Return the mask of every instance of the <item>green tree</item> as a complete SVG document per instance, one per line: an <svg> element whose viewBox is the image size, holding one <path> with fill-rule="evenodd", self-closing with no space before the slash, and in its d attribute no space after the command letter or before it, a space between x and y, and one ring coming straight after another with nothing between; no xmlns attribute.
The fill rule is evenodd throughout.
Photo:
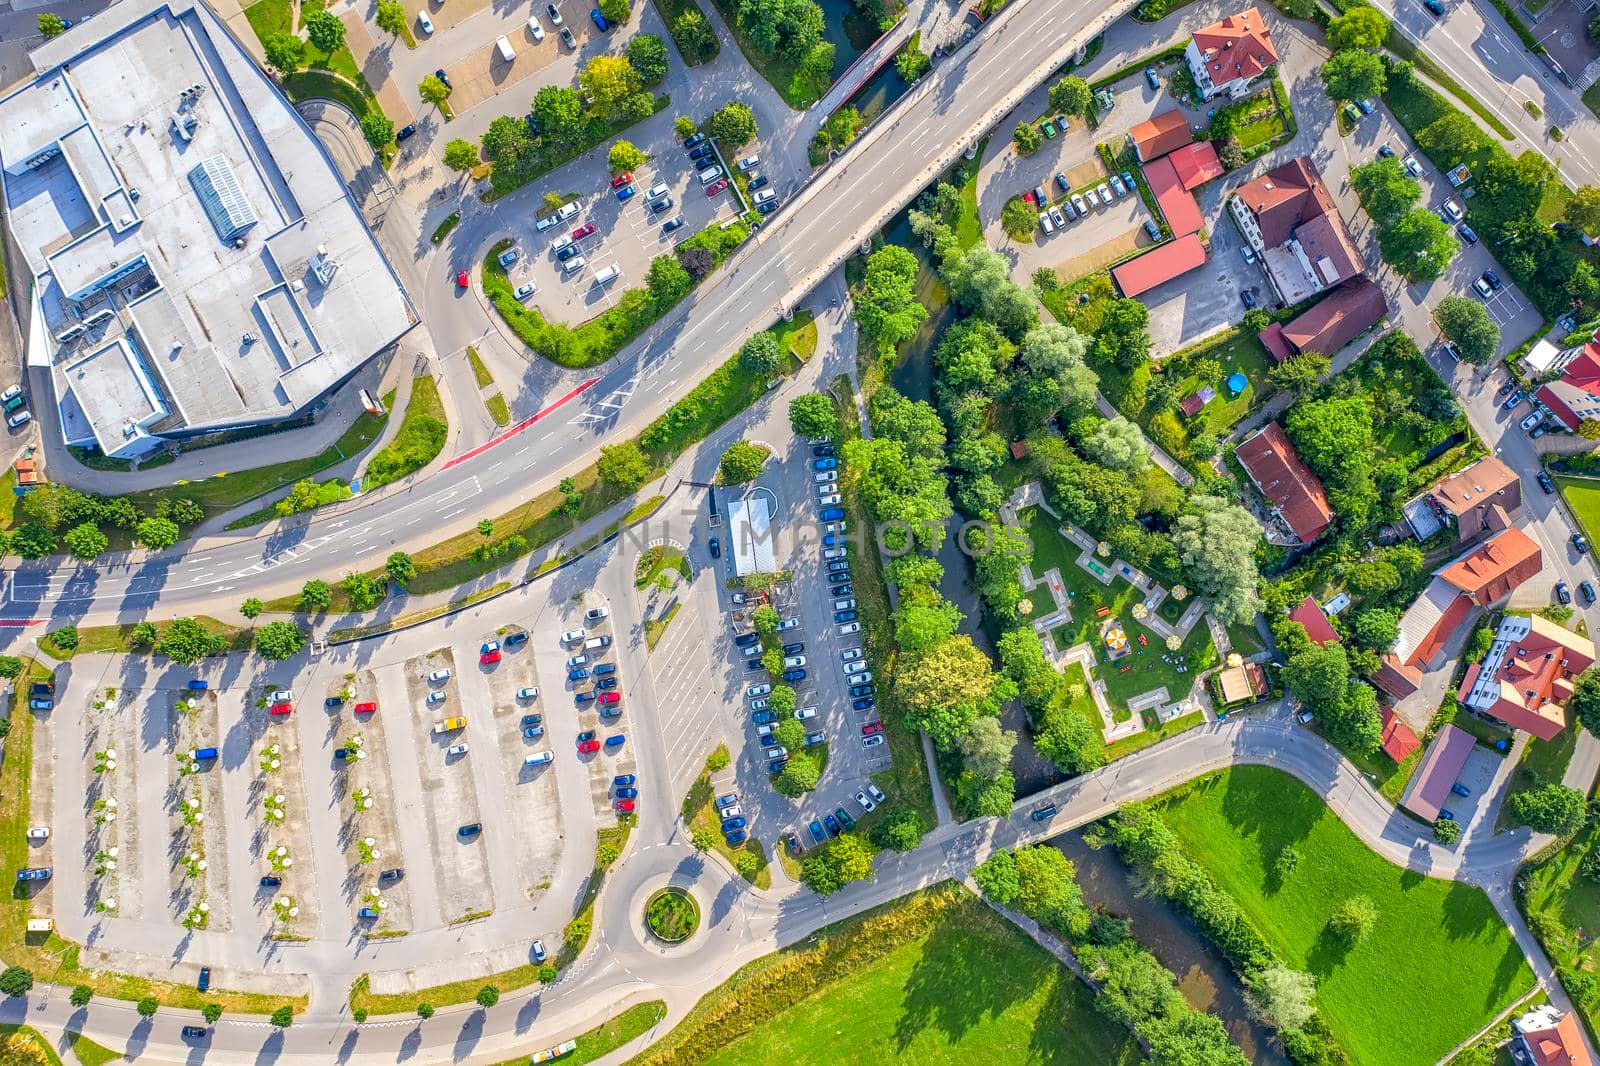
<svg viewBox="0 0 1600 1066"><path fill-rule="evenodd" d="M1574 687L1574 693L1569 702L1569 706L1583 727L1593 734L1600 735L1600 671L1590 670L1586 671L1577 678Z"/></svg>
<svg viewBox="0 0 1600 1066"><path fill-rule="evenodd" d="M14 656L0 655L0 678L13 679L21 675L23 666L22 660L18 657Z"/></svg>
<svg viewBox="0 0 1600 1066"><path fill-rule="evenodd" d="M37 29L47 40L59 35L64 32L66 28L65 23L61 16L49 12L39 14L36 21Z"/></svg>
<svg viewBox="0 0 1600 1066"><path fill-rule="evenodd" d="M644 484L650 477L651 467L644 454L637 444L630 440L619 444L602 447L597 464L599 478L622 493L632 493Z"/></svg>
<svg viewBox="0 0 1600 1066"><path fill-rule="evenodd" d="M136 624L129 633L128 642L131 648L138 650L154 648L159 638L159 632L155 624L148 621L143 621Z"/></svg>
<svg viewBox="0 0 1600 1066"><path fill-rule="evenodd" d="M361 117L360 124L364 137L374 149L382 149L394 140L395 124L379 111L373 108Z"/></svg>
<svg viewBox="0 0 1600 1066"><path fill-rule="evenodd" d="M1018 241L1026 240L1033 236L1035 230L1039 225L1038 217L1031 206L1020 197L1012 197L1003 206L1001 215L1002 229L1012 239Z"/></svg>
<svg viewBox="0 0 1600 1066"><path fill-rule="evenodd" d="M292 622L280 620L268 623L255 631L254 644L256 651L265 659L276 661L287 659L298 653L304 645L305 637L301 630Z"/></svg>
<svg viewBox="0 0 1600 1066"><path fill-rule="evenodd" d="M614 27L624 25L631 16L631 0L600 0L599 7L604 18Z"/></svg>
<svg viewBox="0 0 1600 1066"><path fill-rule="evenodd" d="M1016 741L1016 733L1004 731L998 718L983 716L972 720L965 734L956 742L964 766L985 779L994 780L1007 770Z"/></svg>
<svg viewBox="0 0 1600 1066"><path fill-rule="evenodd" d="M62 537L63 544L74 557L84 560L92 560L107 549L109 545L108 537L95 525L85 521L68 530Z"/></svg>
<svg viewBox="0 0 1600 1066"><path fill-rule="evenodd" d="M625 139L618 139L608 152L608 164L614 176L630 171L644 163L647 158L644 152Z"/></svg>
<svg viewBox="0 0 1600 1066"><path fill-rule="evenodd" d="M280 33L268 36L263 43L264 54L270 66L285 74L292 74L304 65L305 45L301 39L290 34Z"/></svg>
<svg viewBox="0 0 1600 1066"><path fill-rule="evenodd" d="M1256 594L1259 576L1255 561L1255 550L1262 538L1260 526L1250 512L1222 497L1202 495L1191 498L1188 510L1179 516L1172 534L1173 543L1187 572L1195 585L1211 602L1213 613L1226 622L1244 622L1253 617L1258 605Z"/></svg>
<svg viewBox="0 0 1600 1066"><path fill-rule="evenodd" d="M1485 365L1497 354L1501 336L1500 328L1480 301L1458 296L1446 296L1434 307L1434 318L1444 336L1456 345L1463 359L1476 365Z"/></svg>
<svg viewBox="0 0 1600 1066"><path fill-rule="evenodd" d="M69 1000L72 1006L79 1008L85 1007L93 998L93 990L88 986L80 984L74 987Z"/></svg>
<svg viewBox="0 0 1600 1066"><path fill-rule="evenodd" d="M1014 147L1019 156L1029 156L1038 150L1043 144L1043 136L1038 127L1031 122L1021 122L1015 128L1013 134Z"/></svg>
<svg viewBox="0 0 1600 1066"><path fill-rule="evenodd" d="M386 561L385 568L386 575L390 581L400 588L404 589L416 575L417 571L414 561L410 555L402 551L396 551L390 555Z"/></svg>
<svg viewBox="0 0 1600 1066"><path fill-rule="evenodd" d="M1352 944L1357 943L1369 936L1377 922L1379 915L1376 905L1369 896L1359 895L1347 899L1341 903L1329 920L1329 928L1336 936Z"/></svg>
<svg viewBox="0 0 1600 1066"><path fill-rule="evenodd" d="M774 782L774 788L781 794L792 799L816 788L820 780L821 767L817 761L809 752L803 750L790 753L788 760Z"/></svg>
<svg viewBox="0 0 1600 1066"><path fill-rule="evenodd" d="M792 752L800 751L805 745L806 735L805 723L793 718L786 718L776 724L774 734L780 745Z"/></svg>
<svg viewBox="0 0 1600 1066"><path fill-rule="evenodd" d="M294 1018L293 1010L290 1006L284 1005L276 1009L270 1016L269 1020L273 1026L281 1030L292 1026Z"/></svg>
<svg viewBox="0 0 1600 1066"><path fill-rule="evenodd" d="M219 648L222 642L195 619L184 617L172 620L166 627L157 646L158 651L174 662L181 664L190 664L198 661Z"/></svg>
<svg viewBox="0 0 1600 1066"><path fill-rule="evenodd" d="M340 581L340 588L344 593L352 609L357 610L371 610L384 598L384 589L381 582L363 573L350 572Z"/></svg>
<svg viewBox="0 0 1600 1066"><path fill-rule="evenodd" d="M491 1008L498 1003L500 996L499 990L495 986L487 985L479 990L475 998L479 1006L486 1009Z"/></svg>
<svg viewBox="0 0 1600 1066"><path fill-rule="evenodd" d="M768 456L767 450L745 441L736 441L725 450L721 457L719 465L720 478L724 484L739 484L755 480L759 476Z"/></svg>
<svg viewBox="0 0 1600 1066"><path fill-rule="evenodd" d="M1149 455L1143 435L1138 426L1118 414L1101 422L1082 443L1086 456L1108 468L1134 474L1141 472L1149 465Z"/></svg>
<svg viewBox="0 0 1600 1066"><path fill-rule="evenodd" d="M757 123L753 112L746 104L734 102L723 106L712 115L708 125L711 135L728 147L737 149L755 138L758 132Z"/></svg>
<svg viewBox="0 0 1600 1066"><path fill-rule="evenodd" d="M1584 185L1576 190L1563 208L1563 217L1567 223L1586 234L1600 234L1600 188L1590 185Z"/></svg>
<svg viewBox="0 0 1600 1066"><path fill-rule="evenodd" d="M240 613L247 619L253 620L263 612L265 604L257 597L248 597L240 604Z"/></svg>
<svg viewBox="0 0 1600 1066"><path fill-rule="evenodd" d="M1410 281L1434 280L1442 275L1460 246L1449 225L1431 211L1415 208L1379 232L1379 246L1383 259Z"/></svg>
<svg viewBox="0 0 1600 1066"><path fill-rule="evenodd" d="M76 626L68 624L48 634L48 640L59 649L69 652L73 651L78 647L80 638Z"/></svg>
<svg viewBox="0 0 1600 1066"><path fill-rule="evenodd" d="M213 1002L206 1005L202 1010L202 1015L209 1024L215 1024L224 1012L223 1007L218 1003Z"/></svg>
<svg viewBox="0 0 1600 1066"><path fill-rule="evenodd" d="M1393 609L1367 608L1357 615L1352 624L1353 637L1358 645L1380 652L1387 651L1392 648L1399 636L1399 612Z"/></svg>
<svg viewBox="0 0 1600 1066"><path fill-rule="evenodd" d="M1489 140L1477 123L1462 112L1451 110L1422 129L1417 135L1418 145L1432 157L1449 160L1460 159L1489 145Z"/></svg>
<svg viewBox="0 0 1600 1066"><path fill-rule="evenodd" d="M1440 818L1433 823L1433 834L1435 842L1448 847L1458 842L1461 836L1461 830L1459 824L1453 820Z"/></svg>
<svg viewBox="0 0 1600 1066"><path fill-rule="evenodd" d="M805 393L791 401L789 407L789 415L792 429L796 435L808 438L832 438L838 434L838 422L833 404L829 397L819 393Z"/></svg>
<svg viewBox="0 0 1600 1066"><path fill-rule="evenodd" d="M32 989L34 982L34 977L31 971L24 967L16 965L6 966L4 971L0 973L0 992L11 997L20 997L25 995Z"/></svg>
<svg viewBox="0 0 1600 1066"><path fill-rule="evenodd" d="M425 1021L431 1018L435 1014L435 1009L430 1003L424 1002L420 1002L416 1008L416 1012L419 1018Z"/></svg>
<svg viewBox="0 0 1600 1066"><path fill-rule="evenodd" d="M672 35L687 58L703 62L719 52L719 42L707 19L697 10L686 10L672 24Z"/></svg>
<svg viewBox="0 0 1600 1066"><path fill-rule="evenodd" d="M1073 115L1088 116L1092 103L1092 95L1087 82L1082 77L1068 76L1061 79L1051 86L1048 92L1048 101L1052 110Z"/></svg>
<svg viewBox="0 0 1600 1066"><path fill-rule="evenodd" d="M147 1019L152 1017L159 1011L159 1001L153 997L147 995L136 1002L136 1010L139 1015Z"/></svg>
<svg viewBox="0 0 1600 1066"><path fill-rule="evenodd" d="M566 86L545 85L539 89L532 103L531 112L542 136L558 143L571 143L584 130L583 104L576 91Z"/></svg>
<svg viewBox="0 0 1600 1066"><path fill-rule="evenodd" d="M479 151L474 145L462 138L454 138L444 146L442 159L446 166L456 171L468 171L479 163Z"/></svg>
<svg viewBox="0 0 1600 1066"><path fill-rule="evenodd" d="M781 717L793 713L797 704L797 696L794 689L787 684L775 683L768 699L768 709Z"/></svg>
<svg viewBox="0 0 1600 1066"><path fill-rule="evenodd" d="M669 65L669 53L661 37L654 34L642 33L633 37L627 46L626 53L630 63L640 75L643 83L646 87L657 85L666 75Z"/></svg>
<svg viewBox="0 0 1600 1066"><path fill-rule="evenodd" d="M1383 59L1374 52L1351 50L1337 53L1321 67L1321 77L1328 93L1334 100L1348 102L1382 95L1386 87L1386 73Z"/></svg>
<svg viewBox="0 0 1600 1066"><path fill-rule="evenodd" d="M906 720L912 727L926 731L941 750L950 751L979 714L997 714L999 697L1005 693L987 655L973 644L970 636L958 635L902 664L894 681L896 694L906 710Z"/></svg>
<svg viewBox="0 0 1600 1066"><path fill-rule="evenodd" d="M740 362L742 366L756 374L765 377L777 371L782 361L783 352L777 336L772 331L760 331L751 336L740 349Z"/></svg>
<svg viewBox="0 0 1600 1066"><path fill-rule="evenodd" d="M870 834L872 842L880 848L888 848L899 851L911 851L920 845L921 839L927 829L916 811L909 808L896 808L886 813L885 817L874 826Z"/></svg>
<svg viewBox="0 0 1600 1066"><path fill-rule="evenodd" d="M1332 50L1359 49L1376 52L1386 42L1389 30L1389 19L1374 7L1362 4L1349 7L1344 13L1330 22L1327 29L1327 40Z"/></svg>
<svg viewBox="0 0 1600 1066"><path fill-rule="evenodd" d="M691 836L691 844L697 852L705 852L714 848L719 838L716 830L709 827L695 828Z"/></svg>
<svg viewBox="0 0 1600 1066"><path fill-rule="evenodd" d="M179 527L169 519L152 517L142 519L136 527L135 536L140 543L152 550L161 550L176 544L181 535Z"/></svg>
<svg viewBox="0 0 1600 1066"><path fill-rule="evenodd" d="M1555 783L1547 783L1512 795L1509 805L1511 814L1519 823L1529 826L1539 832L1568 836L1582 826L1586 816L1585 796L1581 791Z"/></svg>
<svg viewBox="0 0 1600 1066"><path fill-rule="evenodd" d="M1253 1015L1263 1022L1280 1031L1303 1029L1316 1014L1315 979L1311 974L1279 966L1272 966L1245 977L1247 1003ZM1359 7L1351 11L1373 10Z"/></svg>
<svg viewBox="0 0 1600 1066"><path fill-rule="evenodd" d="M1417 204L1421 197L1421 187L1418 181L1407 173L1398 157L1380 157L1370 162L1352 168L1350 175L1352 186L1366 211L1380 225L1391 224Z"/></svg>
<svg viewBox="0 0 1600 1066"><path fill-rule="evenodd" d="M685 115L679 115L674 120L674 134L682 141L686 141L693 136L697 128L693 119Z"/></svg>
<svg viewBox="0 0 1600 1066"><path fill-rule="evenodd" d="M690 291L694 283L688 272L674 255L663 254L653 258L646 274L647 290L660 307L669 307Z"/></svg>
<svg viewBox="0 0 1600 1066"><path fill-rule="evenodd" d="M322 579L311 579L304 584L297 600L297 608L302 611L312 613L327 610L332 605L332 588Z"/></svg>
<svg viewBox="0 0 1600 1066"><path fill-rule="evenodd" d="M337 16L326 10L318 10L307 16L303 20L307 35L311 43L320 50L331 55L344 45L347 29Z"/></svg>
<svg viewBox="0 0 1600 1066"><path fill-rule="evenodd" d="M896 57L896 68L902 80L908 84L913 83L926 74L931 67L931 57L913 42L909 42ZM830 72L832 64L830 56Z"/></svg>
<svg viewBox="0 0 1600 1066"><path fill-rule="evenodd" d="M375 22L379 28L395 36L401 36L410 18L404 5L397 0L378 0L376 7Z"/></svg>
<svg viewBox="0 0 1600 1066"><path fill-rule="evenodd" d="M1286 391L1293 397L1298 398L1307 394L1324 378L1331 373L1331 362L1326 356L1313 351L1296 355L1269 370L1268 381L1273 388Z"/></svg>
<svg viewBox="0 0 1600 1066"><path fill-rule="evenodd" d="M435 75L430 74L420 80L418 87L419 96L426 103L437 107L442 105L448 98L453 90Z"/></svg>
<svg viewBox="0 0 1600 1066"><path fill-rule="evenodd" d="M627 98L640 90L642 81L637 70L623 57L602 54L594 57L579 75L579 84L594 113L602 118L611 119L619 114Z"/></svg>
<svg viewBox="0 0 1600 1066"><path fill-rule="evenodd" d="M890 349L913 336L928 316L927 308L918 300L915 287L919 264L914 254L896 245L885 245L869 255L861 285L854 302L854 315L864 336L877 343L880 351Z"/></svg>

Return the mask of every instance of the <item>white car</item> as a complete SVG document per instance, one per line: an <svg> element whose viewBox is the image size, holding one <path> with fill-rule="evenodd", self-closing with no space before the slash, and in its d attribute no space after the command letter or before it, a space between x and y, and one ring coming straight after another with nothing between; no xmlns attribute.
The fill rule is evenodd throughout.
<svg viewBox="0 0 1600 1066"><path fill-rule="evenodd" d="M565 203L556 213L556 217L563 221L568 220L575 216L579 212L579 207L576 201Z"/></svg>
<svg viewBox="0 0 1600 1066"><path fill-rule="evenodd" d="M848 610L855 609L857 601L853 598L843 598L833 600L833 610Z"/></svg>
<svg viewBox="0 0 1600 1066"><path fill-rule="evenodd" d="M566 261L563 265L562 270L564 274L571 274L582 270L586 265L586 257L582 256L578 256Z"/></svg>
<svg viewBox="0 0 1600 1066"><path fill-rule="evenodd" d="M434 33L434 27L430 18L427 12L425 10L418 12L417 23L420 29L425 33L431 35Z"/></svg>
<svg viewBox="0 0 1600 1066"><path fill-rule="evenodd" d="M753 711L758 711L766 709L770 703L769 699L761 698L759 699L752 699L750 702L750 709Z"/></svg>
<svg viewBox="0 0 1600 1066"><path fill-rule="evenodd" d="M819 713L816 707L812 706L810 707L800 708L795 711L794 717L799 720L806 720L817 717Z"/></svg>
<svg viewBox="0 0 1600 1066"><path fill-rule="evenodd" d="M872 674L868 671L863 671L859 673L849 675L847 679L847 683L852 686L867 684L872 682Z"/></svg>
<svg viewBox="0 0 1600 1066"><path fill-rule="evenodd" d="M861 630L861 623L852 621L839 626L838 629L839 634L844 635L859 633Z"/></svg>
<svg viewBox="0 0 1600 1066"><path fill-rule="evenodd" d="M786 656L783 660L783 666L787 669L791 669L803 667L807 664L807 657L803 655Z"/></svg>
<svg viewBox="0 0 1600 1066"><path fill-rule="evenodd" d="M552 241L551 250L558 252L574 243L573 237L569 234L564 234Z"/></svg>
<svg viewBox="0 0 1600 1066"><path fill-rule="evenodd" d="M276 690L271 693L269 697L269 702L274 703L285 702L289 702L293 700L293 693L289 690Z"/></svg>
<svg viewBox="0 0 1600 1066"><path fill-rule="evenodd" d="M841 504L841 497L837 492L824 495L818 497L818 506L831 506Z"/></svg>
<svg viewBox="0 0 1600 1066"><path fill-rule="evenodd" d="M585 614L585 620L591 622L603 620L609 616L609 609L604 606L599 606L587 610Z"/></svg>
<svg viewBox="0 0 1600 1066"><path fill-rule="evenodd" d="M587 665L587 659L585 654L577 654L569 657L566 661L566 666L570 669Z"/></svg>
<svg viewBox="0 0 1600 1066"><path fill-rule="evenodd" d="M50 829L46 826L33 826L27 829L26 835L28 840L34 842L41 842L47 840L50 835Z"/></svg>
<svg viewBox="0 0 1600 1066"><path fill-rule="evenodd" d="M769 202L776 199L776 191L769 189L764 189L756 192L754 199L757 204Z"/></svg>
<svg viewBox="0 0 1600 1066"><path fill-rule="evenodd" d="M826 548L821 555L826 560L844 559L847 554L847 550L842 547ZM839 610L847 609L849 608L835 608Z"/></svg>
<svg viewBox="0 0 1600 1066"><path fill-rule="evenodd" d="M865 787L866 790L873 800L880 804L886 801L885 795L875 784L868 782Z"/></svg>
<svg viewBox="0 0 1600 1066"><path fill-rule="evenodd" d="M666 183L662 182L654 185L646 192L645 197L648 200L653 200L667 194L670 188Z"/></svg>
<svg viewBox="0 0 1600 1066"><path fill-rule="evenodd" d="M530 14L527 21L528 29L533 38L537 42L543 42L545 34L537 14Z"/></svg>
<svg viewBox="0 0 1600 1066"><path fill-rule="evenodd" d="M433 671L427 675L427 682L434 684L441 684L448 681L452 675L450 668L442 668Z"/></svg>
<svg viewBox="0 0 1600 1066"><path fill-rule="evenodd" d="M538 696L538 687L525 687L517 690L516 697L519 700L535 700Z"/></svg>
<svg viewBox="0 0 1600 1066"><path fill-rule="evenodd" d="M882 746L885 742L885 737L881 734L876 734L862 738L862 742L864 747L873 747Z"/></svg>
<svg viewBox="0 0 1600 1066"><path fill-rule="evenodd" d="M764 650L759 644L747 645L740 650L745 658L753 658L762 655Z"/></svg>
<svg viewBox="0 0 1600 1066"><path fill-rule="evenodd" d="M771 683L764 683L747 687L747 697L753 699L770 695L772 688Z"/></svg>
<svg viewBox="0 0 1600 1066"><path fill-rule="evenodd" d="M760 164L760 160L759 156L752 156L740 160L737 165L739 170L744 171L749 171L757 168Z"/></svg>
<svg viewBox="0 0 1600 1066"><path fill-rule="evenodd" d="M451 757L463 755L467 753L469 749L468 743L464 742L452 746L447 749L445 753L447 757Z"/></svg>
<svg viewBox="0 0 1600 1066"><path fill-rule="evenodd" d="M800 623L798 617L789 617L780 621L776 628L777 631L786 631L798 627Z"/></svg>
<svg viewBox="0 0 1600 1066"><path fill-rule="evenodd" d="M858 805L865 811L871 813L876 807L876 803L868 797L865 791L858 791L854 797Z"/></svg>
<svg viewBox="0 0 1600 1066"><path fill-rule="evenodd" d="M554 26L559 26L563 25L563 20L559 10L555 3L546 3L546 10Z"/></svg>
<svg viewBox="0 0 1600 1066"><path fill-rule="evenodd" d="M558 213L552 213L540 218L536 221L536 229L541 231L557 225L562 221Z"/></svg>
<svg viewBox="0 0 1600 1066"><path fill-rule="evenodd" d="M585 639L586 635L586 630L582 628L564 632L561 638L562 644L567 644L581 641Z"/></svg>
<svg viewBox="0 0 1600 1066"><path fill-rule="evenodd" d="M848 663L860 660L864 658L864 654L863 649L857 647L848 649L841 650L841 658L844 662Z"/></svg>
<svg viewBox="0 0 1600 1066"><path fill-rule="evenodd" d="M825 470L814 473L814 482L818 484L825 484L837 481L838 475L837 470Z"/></svg>
<svg viewBox="0 0 1600 1066"><path fill-rule="evenodd" d="M744 816L741 808L737 803L721 809L719 813L720 817L724 819Z"/></svg>
<svg viewBox="0 0 1600 1066"><path fill-rule="evenodd" d="M429 705L441 703L447 698L447 692L441 689L431 692L425 701Z"/></svg>
<svg viewBox="0 0 1600 1066"><path fill-rule="evenodd" d="M524 302L533 296L536 291L534 284L530 283L526 283L517 287L514 291L514 298L520 302Z"/></svg>

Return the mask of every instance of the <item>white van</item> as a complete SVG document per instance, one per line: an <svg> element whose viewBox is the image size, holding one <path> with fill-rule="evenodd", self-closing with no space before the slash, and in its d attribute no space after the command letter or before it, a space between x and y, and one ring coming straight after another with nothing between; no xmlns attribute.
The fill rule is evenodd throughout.
<svg viewBox="0 0 1600 1066"><path fill-rule="evenodd" d="M620 268L614 264L604 268L597 273L595 277L595 283L599 285L606 285L615 280L621 273Z"/></svg>
<svg viewBox="0 0 1600 1066"><path fill-rule="evenodd" d="M586 638L583 645L585 651L598 650L609 646L612 642L609 634Z"/></svg>
<svg viewBox="0 0 1600 1066"><path fill-rule="evenodd" d="M708 185L715 181L722 176L723 172L720 166L714 165L710 165L699 171L698 177L702 185Z"/></svg>
<svg viewBox="0 0 1600 1066"><path fill-rule="evenodd" d="M31 421L33 416L29 410L25 409L12 415L7 419L7 423L10 428L15 429L19 428Z"/></svg>
<svg viewBox="0 0 1600 1066"><path fill-rule="evenodd" d="M496 38L495 43L501 59L508 63L514 62L515 57L515 53L508 39L503 35Z"/></svg>
<svg viewBox="0 0 1600 1066"><path fill-rule="evenodd" d="M553 761L553 753L547 750L530 754L525 757L524 764L528 766L543 765Z"/></svg>

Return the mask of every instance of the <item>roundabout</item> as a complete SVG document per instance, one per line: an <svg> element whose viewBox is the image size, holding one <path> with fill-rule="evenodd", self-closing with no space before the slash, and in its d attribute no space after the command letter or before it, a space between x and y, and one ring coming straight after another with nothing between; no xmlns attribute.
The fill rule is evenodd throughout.
<svg viewBox="0 0 1600 1066"><path fill-rule="evenodd" d="M667 944L680 944L688 940L698 929L701 917L699 905L686 889L676 886L667 886L653 892L645 903L644 916L646 928L655 939Z"/></svg>

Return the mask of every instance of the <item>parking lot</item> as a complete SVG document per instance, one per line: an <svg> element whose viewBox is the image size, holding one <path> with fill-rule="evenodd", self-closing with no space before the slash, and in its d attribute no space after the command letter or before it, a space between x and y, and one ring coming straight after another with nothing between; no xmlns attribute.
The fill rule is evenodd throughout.
<svg viewBox="0 0 1600 1066"><path fill-rule="evenodd" d="M321 701L335 749L331 756L334 768L333 785L341 818L338 841L349 869L345 888L354 906L351 913L364 933L414 928L411 886L405 878L379 879L381 871L403 867L397 824L397 793L391 778L385 714L378 698L378 682L371 671L363 670L327 679ZM380 918L356 918L362 907L379 912ZM378 854L369 861L367 847ZM387 711L393 715L400 709L391 705ZM342 701L330 706L329 699ZM379 892L382 898L368 898Z"/></svg>
<svg viewBox="0 0 1600 1066"><path fill-rule="evenodd" d="M450 106L459 114L531 77L563 56L576 54L598 32L584 7L556 3L563 16L562 26L571 31L577 48L570 48L564 43L542 0L528 9L527 15L536 15L543 34L542 41L536 38L525 17L519 25L506 27L504 35L513 52L513 59L508 63L500 53L497 41L491 38L481 47L444 68L451 87ZM423 0L427 4L435 35L466 16L455 11L455 5ZM414 17L413 24L419 42L427 40L428 36Z"/></svg>
<svg viewBox="0 0 1600 1066"><path fill-rule="evenodd" d="M523 217L512 235L519 258L507 268L513 287L533 284L535 292L526 300L548 318L574 325L604 312L629 288L643 287L651 259L671 252L677 244L710 225L737 218L738 206L731 189L709 197L698 179L696 165L675 145L633 172L632 197L620 202L608 181L603 188L580 191L577 201L579 212L559 225L538 231L533 217ZM665 183L671 207L655 212L645 203L648 190ZM592 224L596 231L571 241L578 254L563 263L556 253L577 231ZM604 285L597 278L597 273L614 266L620 274ZM667 221L682 218L684 224L666 233ZM571 269L581 258L582 268Z"/></svg>
<svg viewBox="0 0 1600 1066"><path fill-rule="evenodd" d="M636 774L635 741L628 738L628 694L621 680L618 642L614 636L608 607L600 595L591 593L584 598L584 613L575 615L574 628L565 632L561 645L566 673L566 687L575 708L578 725L577 760L586 770L588 791L598 827L616 826L619 813L632 810L637 797L616 793L615 777Z"/></svg>

